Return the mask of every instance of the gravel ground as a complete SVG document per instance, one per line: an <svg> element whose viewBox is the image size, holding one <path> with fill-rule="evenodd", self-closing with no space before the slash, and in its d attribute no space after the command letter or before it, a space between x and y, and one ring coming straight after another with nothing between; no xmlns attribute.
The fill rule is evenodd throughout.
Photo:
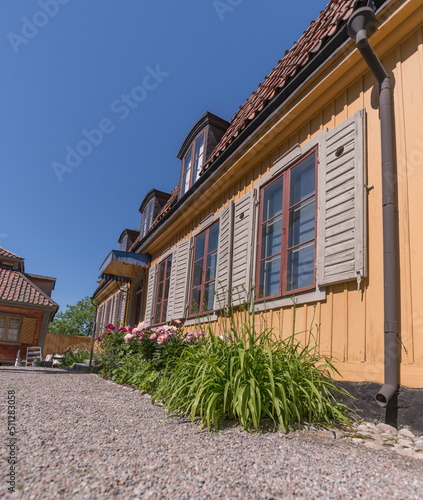
<svg viewBox="0 0 423 500"><path fill-rule="evenodd" d="M361 498L423 498L423 461L400 456L390 451L371 450L342 439L332 439L323 433L312 431L301 431L287 435L280 433L247 433L234 426L213 434L192 426L189 421L177 418L168 419L163 424L164 408L151 405L149 396L101 379L95 375L56 369L0 367L1 407L0 411L1 439L1 473L0 498L42 499L58 498L75 499L119 498L174 499L218 499ZM9 454L6 403L8 390L16 390L17 440L16 493L8 493Z"/></svg>

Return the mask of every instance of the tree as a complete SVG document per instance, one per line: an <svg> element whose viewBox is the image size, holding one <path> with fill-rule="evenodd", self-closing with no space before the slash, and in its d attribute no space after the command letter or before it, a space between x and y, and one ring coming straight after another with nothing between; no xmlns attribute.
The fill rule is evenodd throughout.
<svg viewBox="0 0 423 500"><path fill-rule="evenodd" d="M78 301L76 305L67 305L65 312L59 312L49 327L49 332L53 333L69 335L78 335L91 336L93 331L96 311L96 307L91 302L90 297L86 296L83 300Z"/></svg>

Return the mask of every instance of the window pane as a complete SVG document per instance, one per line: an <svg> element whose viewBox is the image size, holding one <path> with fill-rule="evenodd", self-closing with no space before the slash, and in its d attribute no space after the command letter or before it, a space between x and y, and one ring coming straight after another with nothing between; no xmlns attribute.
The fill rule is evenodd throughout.
<svg viewBox="0 0 423 500"><path fill-rule="evenodd" d="M283 177L281 177L264 189L262 201L263 205L262 214L262 222L266 221L278 214L282 213L283 186Z"/></svg>
<svg viewBox="0 0 423 500"><path fill-rule="evenodd" d="M210 253L218 248L219 229L219 225L218 223L209 228L209 236L207 253Z"/></svg>
<svg viewBox="0 0 423 500"><path fill-rule="evenodd" d="M159 323L161 318L160 319L161 307L161 303L157 303L155 309L154 319L154 323Z"/></svg>
<svg viewBox="0 0 423 500"><path fill-rule="evenodd" d="M152 223L153 209L153 200L151 200L148 206L147 226L146 229L148 230L150 227Z"/></svg>
<svg viewBox="0 0 423 500"><path fill-rule="evenodd" d="M198 262L194 264L193 281L193 287L201 286L202 282L202 278L203 266L204 259L202 259L198 261Z"/></svg>
<svg viewBox="0 0 423 500"><path fill-rule="evenodd" d="M203 257L204 255L205 243L206 233L204 232L196 238L195 251L195 255L194 259L195 261Z"/></svg>
<svg viewBox="0 0 423 500"><path fill-rule="evenodd" d="M288 251L288 262L287 285L287 290L297 289L312 286L314 281L314 242L301 247Z"/></svg>
<svg viewBox="0 0 423 500"><path fill-rule="evenodd" d="M217 254L217 252L213 252L215 253L209 255L207 258L206 274L205 281L207 282L213 280L215 280L216 274Z"/></svg>
<svg viewBox="0 0 423 500"><path fill-rule="evenodd" d="M194 159L194 164L193 183L194 183L198 180L199 176L202 166L203 162L204 140L204 134L202 134L197 140L195 144Z"/></svg>
<svg viewBox="0 0 423 500"><path fill-rule="evenodd" d="M290 247L295 246L314 238L315 230L315 198L314 197L290 210L289 219L289 239L288 246Z"/></svg>
<svg viewBox="0 0 423 500"><path fill-rule="evenodd" d="M166 260L159 265L158 281L161 282L164 280L165 274L165 272Z"/></svg>
<svg viewBox="0 0 423 500"><path fill-rule="evenodd" d="M161 302L162 301L163 293L163 285L164 287L163 281L161 284L160 282L158 286L157 297L157 302Z"/></svg>
<svg viewBox="0 0 423 500"><path fill-rule="evenodd" d="M261 259L277 254L281 252L282 226L282 217L280 216L267 223L262 225L261 255Z"/></svg>
<svg viewBox="0 0 423 500"><path fill-rule="evenodd" d="M6 318L2 317L0 317L0 336L2 337L4 335L6 324Z"/></svg>
<svg viewBox="0 0 423 500"><path fill-rule="evenodd" d="M167 300L168 299L169 291L170 281L168 278L164 283L164 293L163 300Z"/></svg>
<svg viewBox="0 0 423 500"><path fill-rule="evenodd" d="M200 308L201 298L201 287L195 289L193 289L192 294L190 309L191 314L195 314L199 312Z"/></svg>
<svg viewBox="0 0 423 500"><path fill-rule="evenodd" d="M203 306L202 311L209 311L213 310L214 300L214 296L215 284L213 283L209 283L211 284L206 285L204 291L204 295Z"/></svg>
<svg viewBox="0 0 423 500"><path fill-rule="evenodd" d="M7 340L13 341L17 341L18 337L20 321L19 319L11 318L10 317L7 335Z"/></svg>
<svg viewBox="0 0 423 500"><path fill-rule="evenodd" d="M145 210L142 214L141 223L141 238L143 238L145 234Z"/></svg>
<svg viewBox="0 0 423 500"><path fill-rule="evenodd" d="M192 147L191 147L188 152L184 160L183 173L182 190L182 194L183 194L189 189L190 185L191 166L192 160Z"/></svg>
<svg viewBox="0 0 423 500"><path fill-rule="evenodd" d="M260 268L259 298L262 298L270 296L278 295L280 292L280 256L274 258L267 261L261 263Z"/></svg>
<svg viewBox="0 0 423 500"><path fill-rule="evenodd" d="M166 321L167 309L168 302L167 300L163 302L162 314L161 321L161 322L165 322Z"/></svg>
<svg viewBox="0 0 423 500"><path fill-rule="evenodd" d="M166 279L170 279L172 263L172 256L167 259L166 277Z"/></svg>
<svg viewBox="0 0 423 500"><path fill-rule="evenodd" d="M315 154L313 153L306 158L291 170L290 195L290 207L303 199L315 193Z"/></svg>

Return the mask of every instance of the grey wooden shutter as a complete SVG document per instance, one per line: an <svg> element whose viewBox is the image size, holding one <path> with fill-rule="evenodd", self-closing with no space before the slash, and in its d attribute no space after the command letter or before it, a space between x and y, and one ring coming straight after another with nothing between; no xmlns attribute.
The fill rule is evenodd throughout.
<svg viewBox="0 0 423 500"><path fill-rule="evenodd" d="M318 212L317 279L318 285L326 285L356 279L360 284L361 279L367 275L366 254L366 205L365 182L365 109L358 112L327 133L325 148L321 152L318 179L318 198L319 208Z"/></svg>
<svg viewBox="0 0 423 500"><path fill-rule="evenodd" d="M232 248L233 218L233 202L231 200L229 205L222 210L220 215L219 228L218 259L217 264L215 289L214 310L219 310L228 306L229 296L231 285L231 270Z"/></svg>
<svg viewBox="0 0 423 500"><path fill-rule="evenodd" d="M231 285L232 301L232 305L236 306L250 300L251 286L251 268L253 249L254 215L254 211L256 195L256 190L254 189L235 202L234 213L233 248L232 281Z"/></svg>
<svg viewBox="0 0 423 500"><path fill-rule="evenodd" d="M154 303L154 297L155 285L157 270L157 264L152 266L149 270L147 290L146 306L145 319L147 326L151 326L152 322L153 309Z"/></svg>
<svg viewBox="0 0 423 500"><path fill-rule="evenodd" d="M187 301L186 298L187 292L191 249L193 238L187 238L178 244L177 251L177 260L175 273L175 283L173 295L173 302L172 319L180 319L185 317L186 313L186 305Z"/></svg>
<svg viewBox="0 0 423 500"><path fill-rule="evenodd" d="M123 287L122 296L122 302L120 318L119 317L122 327L125 323L125 320L126 304L128 289L128 285L126 285Z"/></svg>
<svg viewBox="0 0 423 500"><path fill-rule="evenodd" d="M166 318L167 321L171 321L173 318L174 301L175 293L176 278L177 258L177 248L175 248L172 254L172 263L170 279L169 287L168 302Z"/></svg>
<svg viewBox="0 0 423 500"><path fill-rule="evenodd" d="M117 310L118 294L114 294L112 298L112 322L115 326L117 323Z"/></svg>

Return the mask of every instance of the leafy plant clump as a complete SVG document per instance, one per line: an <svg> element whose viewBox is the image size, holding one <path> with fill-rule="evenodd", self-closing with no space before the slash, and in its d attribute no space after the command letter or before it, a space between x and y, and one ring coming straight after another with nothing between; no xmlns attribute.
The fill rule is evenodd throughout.
<svg viewBox="0 0 423 500"><path fill-rule="evenodd" d="M346 415L350 410L344 405L336 401L335 394L348 395L346 391L336 386L330 379L331 373L337 372L330 358L319 353L316 345L302 345L295 334L284 340L278 339L269 328L257 333L251 324L245 324L230 328L228 333L217 337L210 334L205 342L195 348L188 348L169 370L165 371L153 399L160 399L167 405L168 415L175 414L187 415L194 419L198 415L203 425L216 427L224 419L235 419L247 430L258 429L267 421L275 428L279 425L285 433L292 424L306 422L312 423L349 423Z"/></svg>
<svg viewBox="0 0 423 500"><path fill-rule="evenodd" d="M85 344L79 344L73 347L72 347L70 351L65 353L64 358L60 362L61 366L65 368L71 368L74 363L83 363L84 360L90 358L90 350L88 350Z"/></svg>

